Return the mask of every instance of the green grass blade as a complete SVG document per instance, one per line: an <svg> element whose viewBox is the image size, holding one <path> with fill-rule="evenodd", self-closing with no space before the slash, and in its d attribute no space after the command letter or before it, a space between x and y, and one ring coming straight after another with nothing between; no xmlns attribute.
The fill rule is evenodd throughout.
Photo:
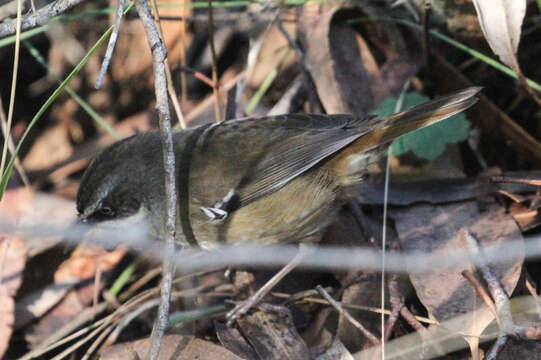
<svg viewBox="0 0 541 360"><path fill-rule="evenodd" d="M477 58L500 71L518 80L517 74L513 70L496 60L453 39L439 32L434 30L430 30L430 34L435 37L448 43ZM530 79L526 79L527 83L534 89L541 92L541 85L538 83Z"/></svg>
<svg viewBox="0 0 541 360"><path fill-rule="evenodd" d="M169 326L172 326L180 322L194 321L202 318L206 318L221 312L227 311L228 307L224 304L218 305L200 309L196 309L187 311L177 312L170 315Z"/></svg>
<svg viewBox="0 0 541 360"><path fill-rule="evenodd" d="M117 140L120 140L121 137L94 109L74 91L68 86L66 86L65 90L93 119L95 121L108 133ZM56 73L52 70L43 57L39 52L29 41L25 40L23 44L28 50L38 63L43 67L51 74L56 77L58 77Z"/></svg>
<svg viewBox="0 0 541 360"><path fill-rule="evenodd" d="M132 261L128 267L123 270L123 271L115 281L112 285L109 291L109 292L115 296L117 296L125 285L135 270L141 258L138 256Z"/></svg>
<svg viewBox="0 0 541 360"><path fill-rule="evenodd" d="M48 25L44 25L46 26L42 26L25 31L21 33L21 41L32 37L45 31L48 27ZM0 48L13 44L16 40L16 35L13 35L0 39Z"/></svg>
<svg viewBox="0 0 541 360"><path fill-rule="evenodd" d="M261 99L268 89L272 84L276 78L279 72L277 67L272 70L265 78L262 84L255 93L250 100L245 110L246 114L249 115L251 114Z"/></svg>
<svg viewBox="0 0 541 360"><path fill-rule="evenodd" d="M249 101L245 109L246 114L250 115L261 100L263 96L271 86L281 70L291 50L288 46L284 49L286 50L277 66L266 76L261 85L256 92Z"/></svg>

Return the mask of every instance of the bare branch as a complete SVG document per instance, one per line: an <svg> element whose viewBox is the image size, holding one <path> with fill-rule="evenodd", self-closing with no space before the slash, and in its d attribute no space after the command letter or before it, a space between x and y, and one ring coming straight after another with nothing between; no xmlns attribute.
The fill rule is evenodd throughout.
<svg viewBox="0 0 541 360"><path fill-rule="evenodd" d="M160 302L157 319L154 326L151 337L151 344L147 359L157 359L159 353L161 339L168 325L169 311L169 306L174 268L174 263L171 257L175 250L174 244L176 232L177 200L175 174L175 162L171 124L171 118L169 108L166 69L166 59L167 53L147 1L143 0L137 0L135 5L144 27L152 54L155 82L156 106L159 116L159 122L162 141L162 150L164 158L165 184L165 209L166 209L164 230L165 244L166 251L163 260L163 273Z"/></svg>
<svg viewBox="0 0 541 360"><path fill-rule="evenodd" d="M85 0L58 0L50 4L41 8L34 13L28 14L22 18L21 30L25 30L46 24L53 18L69 10ZM0 24L0 38L2 38L15 33L16 29L16 19L14 19Z"/></svg>
<svg viewBox="0 0 541 360"><path fill-rule="evenodd" d="M164 61L167 82L168 92L170 97L181 128L186 128L186 124L175 89L174 89L172 77L169 64L167 58ZM156 25L160 38L162 39L164 38L160 20L159 15L158 5L156 0L152 0L153 9L154 15L154 21Z"/></svg>
<svg viewBox="0 0 541 360"><path fill-rule="evenodd" d="M98 90L100 88L104 77L111 60L114 48L117 40L121 22L123 15L126 0L119 0L118 5L113 31L109 39L109 41L105 56L104 57L98 78L96 82L95 86Z"/></svg>

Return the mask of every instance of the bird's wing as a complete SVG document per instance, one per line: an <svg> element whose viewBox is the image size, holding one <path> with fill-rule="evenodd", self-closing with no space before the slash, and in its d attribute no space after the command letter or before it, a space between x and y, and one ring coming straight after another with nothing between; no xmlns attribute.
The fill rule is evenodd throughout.
<svg viewBox="0 0 541 360"><path fill-rule="evenodd" d="M232 190L234 194L237 209L278 190L289 182L323 160L350 144L369 130L362 126L363 120L349 115L307 115L303 114L239 120L227 122L208 128L201 134L191 169L192 173L190 182L194 189L196 198L205 198L212 203L226 196Z"/></svg>

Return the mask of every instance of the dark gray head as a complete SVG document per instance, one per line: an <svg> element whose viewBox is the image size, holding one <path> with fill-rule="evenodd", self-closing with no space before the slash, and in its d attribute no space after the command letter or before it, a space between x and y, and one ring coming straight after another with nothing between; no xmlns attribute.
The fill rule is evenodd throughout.
<svg viewBox="0 0 541 360"><path fill-rule="evenodd" d="M77 195L77 210L79 214L79 219L84 222L101 222L113 220L124 220L141 213L147 200L149 189L153 189L154 182L159 187L160 181L155 179L164 177L160 170L162 161L158 134L152 132L131 137L120 141L103 150L91 163L83 176Z"/></svg>

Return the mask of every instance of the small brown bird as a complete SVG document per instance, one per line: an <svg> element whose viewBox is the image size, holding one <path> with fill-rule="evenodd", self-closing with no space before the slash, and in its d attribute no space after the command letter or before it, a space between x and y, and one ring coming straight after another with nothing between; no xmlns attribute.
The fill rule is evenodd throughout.
<svg viewBox="0 0 541 360"><path fill-rule="evenodd" d="M397 137L454 115L473 105L480 88L472 87L435 100L394 115L380 118L372 116L358 117L347 115L304 115L294 114L268 117L239 119L182 130L173 134L179 203L176 240L182 245L198 245L206 249L217 244L301 242L319 240L321 232L334 220L334 216L342 205L356 195L363 181L368 165L380 159L391 142ZM104 222L127 226L135 222L146 224L150 232L159 237L164 227L165 201L163 161L160 134L153 131L122 140L105 149L94 159L83 176L77 198L78 217L85 222Z"/></svg>

